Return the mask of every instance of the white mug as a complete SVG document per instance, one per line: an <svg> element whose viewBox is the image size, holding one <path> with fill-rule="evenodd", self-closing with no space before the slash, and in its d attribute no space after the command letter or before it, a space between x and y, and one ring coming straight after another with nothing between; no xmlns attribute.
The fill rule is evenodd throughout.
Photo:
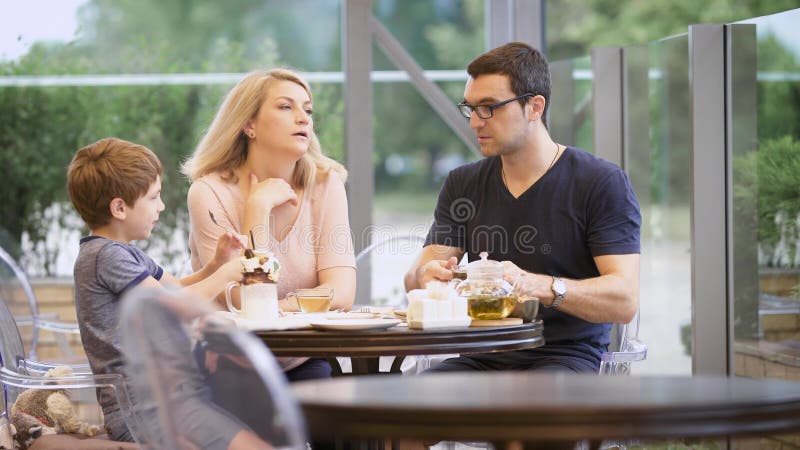
<svg viewBox="0 0 800 450"><path fill-rule="evenodd" d="M228 309L243 318L250 320L263 320L278 319L279 313L277 294L277 288L275 283L258 283L242 285L240 282L232 281L226 287L226 300ZM241 284L240 297L241 310L233 306L230 293L232 288Z"/></svg>

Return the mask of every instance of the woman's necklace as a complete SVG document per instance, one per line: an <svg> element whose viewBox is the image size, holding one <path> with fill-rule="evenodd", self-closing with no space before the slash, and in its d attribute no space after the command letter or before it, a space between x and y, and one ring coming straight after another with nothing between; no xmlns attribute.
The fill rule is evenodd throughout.
<svg viewBox="0 0 800 450"><path fill-rule="evenodd" d="M550 163L543 173L538 177L540 178L549 171L555 162L561 150L559 144L555 143L556 147L556 151L554 156ZM509 190L503 166L501 165L501 170L502 180L507 189Z"/></svg>

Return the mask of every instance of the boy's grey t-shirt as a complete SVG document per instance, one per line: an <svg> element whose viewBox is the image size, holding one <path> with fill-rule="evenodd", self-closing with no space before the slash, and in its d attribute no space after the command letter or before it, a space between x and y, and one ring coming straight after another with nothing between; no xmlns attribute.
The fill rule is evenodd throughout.
<svg viewBox="0 0 800 450"><path fill-rule="evenodd" d="M82 343L92 370L96 374L121 372L121 352L118 328L120 299L125 292L137 285L149 276L159 280L163 274L163 269L141 250L134 246L97 236L89 236L81 239L79 252L74 268L76 307ZM115 399L101 394L99 400L106 413L117 408Z"/></svg>

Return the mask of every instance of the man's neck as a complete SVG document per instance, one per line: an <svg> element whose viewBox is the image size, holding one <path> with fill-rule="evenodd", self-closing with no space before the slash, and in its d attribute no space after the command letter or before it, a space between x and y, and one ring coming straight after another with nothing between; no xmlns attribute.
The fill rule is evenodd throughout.
<svg viewBox="0 0 800 450"><path fill-rule="evenodd" d="M507 184L522 185L531 185L541 177L554 163L558 154L560 154L560 147L546 134L537 139L515 152L501 156L504 177Z"/></svg>

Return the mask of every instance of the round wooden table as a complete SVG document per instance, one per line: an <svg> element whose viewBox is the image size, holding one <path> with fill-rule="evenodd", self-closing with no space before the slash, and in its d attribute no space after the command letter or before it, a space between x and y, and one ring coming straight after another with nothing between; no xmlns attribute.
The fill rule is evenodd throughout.
<svg viewBox="0 0 800 450"><path fill-rule="evenodd" d="M396 356L389 373L400 373L400 366L404 357L408 355L465 354L529 349L544 345L542 321L498 327L451 328L424 330L395 327L384 330L358 331L309 330L259 331L255 332L276 356L309 357L328 358L334 367L334 375L342 375L335 357L342 356L352 358L352 374L380 374L378 364L380 356Z"/></svg>
<svg viewBox="0 0 800 450"><path fill-rule="evenodd" d="M298 382L291 387L303 410L312 437L323 439L392 439L509 441L538 442L640 438L743 435L800 430L800 383L766 379L757 380L719 376L673 377L668 376L622 377L557 373L513 372L428 374L416 377L356 377Z"/></svg>

